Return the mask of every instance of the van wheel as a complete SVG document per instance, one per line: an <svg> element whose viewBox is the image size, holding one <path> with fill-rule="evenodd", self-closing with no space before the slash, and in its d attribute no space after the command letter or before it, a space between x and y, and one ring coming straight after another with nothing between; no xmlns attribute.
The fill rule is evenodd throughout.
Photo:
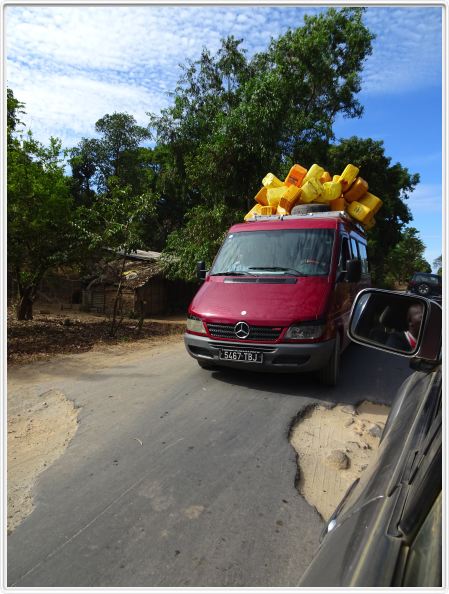
<svg viewBox="0 0 449 594"><path fill-rule="evenodd" d="M322 368L319 372L319 377L322 384L328 386L336 386L338 381L340 364L341 345L340 344L341 340L339 334L337 334L335 341L334 349L332 353L326 366Z"/></svg>
<svg viewBox="0 0 449 594"><path fill-rule="evenodd" d="M203 369L212 371L217 370L217 367L212 363L210 363L205 361L197 360L198 365Z"/></svg>
<svg viewBox="0 0 449 594"><path fill-rule="evenodd" d="M296 215L312 213L317 212L325 212L329 211L329 206L325 204L303 204L301 205L294 206L291 212L292 215Z"/></svg>

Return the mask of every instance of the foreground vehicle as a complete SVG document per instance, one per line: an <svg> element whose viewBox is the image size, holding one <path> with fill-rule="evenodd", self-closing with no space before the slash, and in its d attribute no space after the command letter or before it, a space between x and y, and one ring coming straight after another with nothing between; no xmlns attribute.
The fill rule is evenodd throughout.
<svg viewBox="0 0 449 594"><path fill-rule="evenodd" d="M416 370L402 385L393 403L375 460L350 488L325 528L320 549L300 582L299 586L361 586L368 587L407 586L442 586L442 442L441 309L439 305L427 299L392 292L369 289L361 292L355 303L351 317L350 337L358 343L410 357L412 368ZM401 347L396 339L408 332L415 333L415 345L405 341Z"/></svg>
<svg viewBox="0 0 449 594"><path fill-rule="evenodd" d="M261 370L291 372L319 370L323 382L333 386L337 381L341 351L350 343L346 333L351 305L357 292L370 284L365 237L362 229L341 212L329 211L305 215L262 217L256 221L233 225L208 274L203 270L204 264L200 262L201 276L205 281L189 307L185 344L189 354L196 359L201 367L209 369L219 366Z"/></svg>

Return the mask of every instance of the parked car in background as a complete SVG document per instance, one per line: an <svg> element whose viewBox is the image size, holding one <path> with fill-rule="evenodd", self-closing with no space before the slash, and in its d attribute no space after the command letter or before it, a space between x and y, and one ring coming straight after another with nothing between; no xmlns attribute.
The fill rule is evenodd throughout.
<svg viewBox="0 0 449 594"><path fill-rule="evenodd" d="M426 297L433 298L441 298L442 294L442 277L436 274L425 273L421 272L415 272L408 284L407 291L413 293Z"/></svg>
<svg viewBox="0 0 449 594"><path fill-rule="evenodd" d="M305 587L380 587L403 586L436 587L442 585L442 444L441 307L432 300L406 294L367 288L358 295L352 310L349 334L352 340L363 345L409 357L414 371L402 385L392 405L375 459L349 489L326 526L322 536L321 545L314 559L298 585ZM406 333L415 334L413 342L395 340Z"/></svg>

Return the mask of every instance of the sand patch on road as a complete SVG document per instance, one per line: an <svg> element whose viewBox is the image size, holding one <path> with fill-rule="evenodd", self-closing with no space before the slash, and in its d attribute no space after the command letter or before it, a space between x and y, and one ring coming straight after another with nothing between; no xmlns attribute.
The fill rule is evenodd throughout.
<svg viewBox="0 0 449 594"><path fill-rule="evenodd" d="M380 438L389 410L388 406L365 402L355 408L347 405L338 405L332 408L321 406L311 408L300 418L290 433L290 442L297 453L298 473L297 488L309 504L313 505L325 521L329 518L353 481L360 476L375 454L379 444Z"/></svg>
<svg viewBox="0 0 449 594"><path fill-rule="evenodd" d="M8 411L8 452L7 491L8 501L7 524L8 533L15 529L33 510L32 489L38 476L57 459L62 455L77 429L77 411L72 402L67 399L63 393L57 390L50 390L37 396L29 393L17 393L9 394Z"/></svg>

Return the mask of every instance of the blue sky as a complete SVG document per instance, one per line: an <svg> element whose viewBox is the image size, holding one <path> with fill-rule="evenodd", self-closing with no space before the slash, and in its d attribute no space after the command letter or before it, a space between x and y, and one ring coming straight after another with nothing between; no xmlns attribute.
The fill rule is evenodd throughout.
<svg viewBox="0 0 449 594"><path fill-rule="evenodd" d="M179 64L190 58L196 59L204 46L213 52L218 49L221 38L231 34L244 40L243 45L250 55L266 48L271 38L302 24L304 14L316 13L324 8L281 6L266 7L244 6L60 6L6 6L5 13L6 53L6 81L18 98L26 104L26 122L40 141L46 142L51 135L61 138L65 147L75 146L82 137L94 136L94 123L106 113L125 111L134 115L140 124L147 124L146 111L157 112L169 103L168 92L173 89L180 73ZM441 253L442 201L442 8L427 6L368 6L363 21L376 36L372 55L365 62L362 91L358 97L365 108L364 117L356 120L337 118L335 129L338 139L354 135L384 140L387 155L421 177L421 182L408 202L415 219L411 224L419 229L421 237L427 247L425 255L430 263Z"/></svg>

